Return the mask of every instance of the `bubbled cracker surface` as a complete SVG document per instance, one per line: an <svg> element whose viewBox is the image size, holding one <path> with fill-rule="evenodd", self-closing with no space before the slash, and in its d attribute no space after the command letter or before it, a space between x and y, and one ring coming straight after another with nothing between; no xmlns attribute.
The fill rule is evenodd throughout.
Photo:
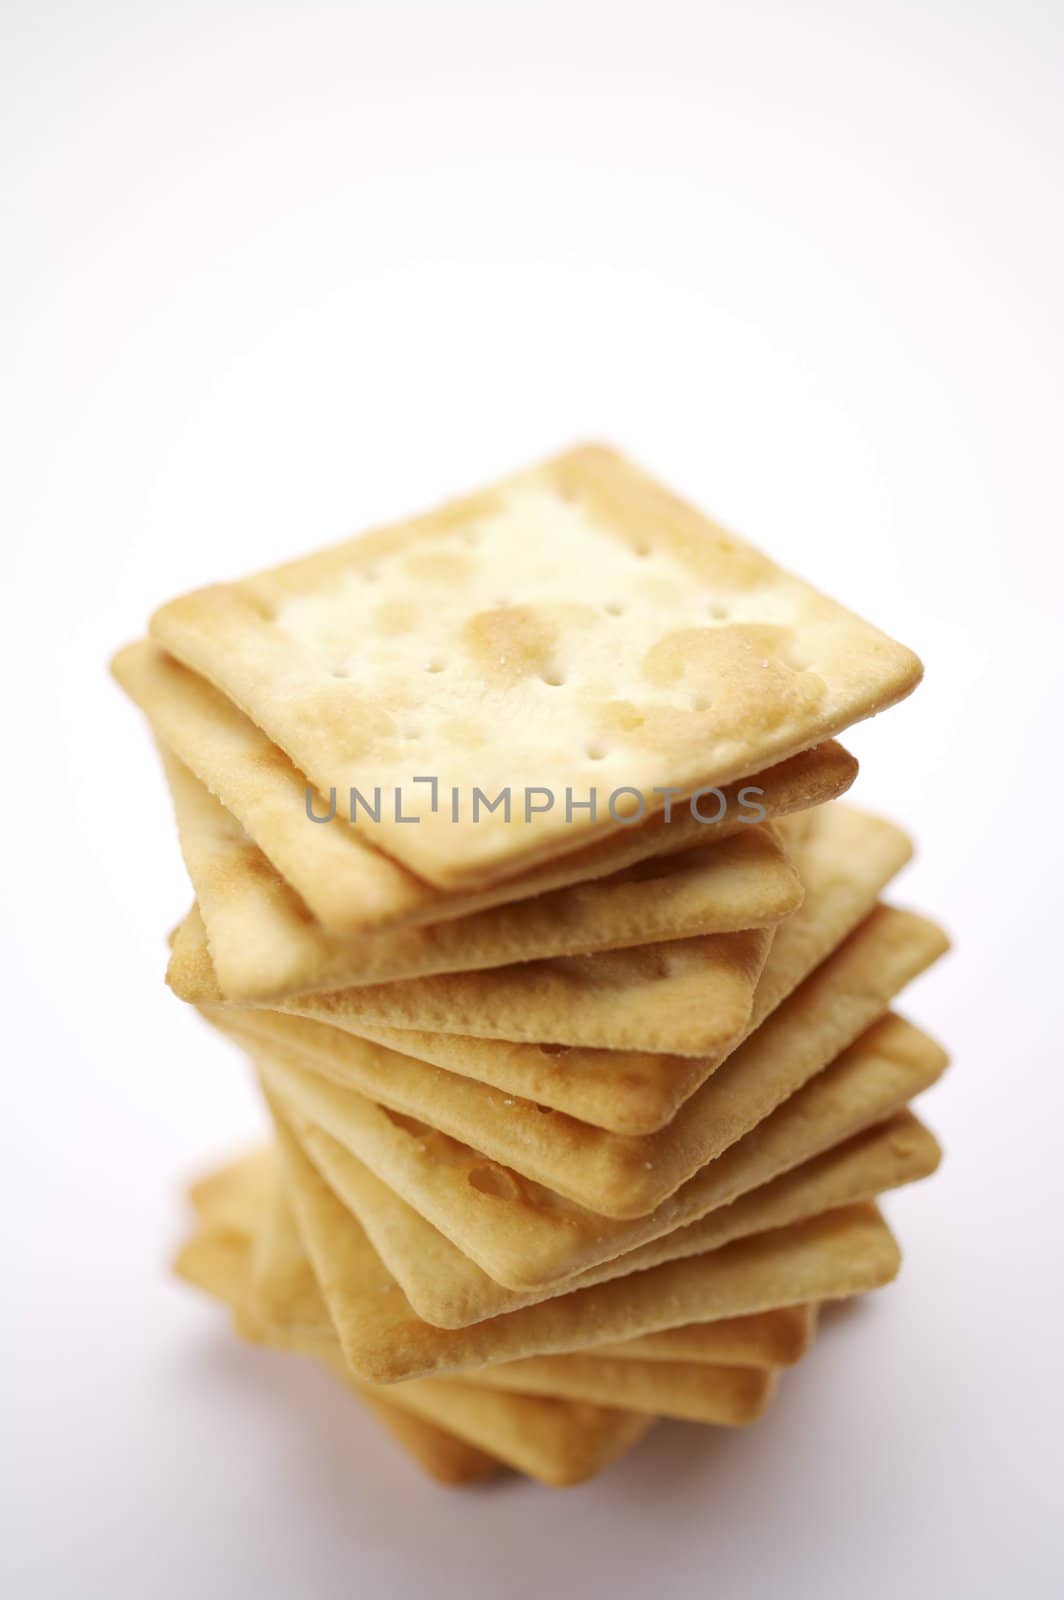
<svg viewBox="0 0 1064 1600"><path fill-rule="evenodd" d="M507 495L498 512L446 535L429 551L415 549L351 568L335 586L280 600L273 620L321 674L326 722L332 705L342 713L347 761L380 763L382 773L404 774L414 748L438 737L474 750L494 745L497 715L505 702L529 779L552 777L559 757L589 778L600 760L633 779L648 771L648 756L706 739L738 736L754 717L767 728L822 701L826 685L795 658L794 610L783 595L767 595L758 587L713 600L717 585L694 584L682 563L666 550L638 550L601 529L585 510L544 489L524 488ZM574 603L566 592L602 595L592 603ZM420 673L432 677L430 704Z"/></svg>
<svg viewBox="0 0 1064 1600"><path fill-rule="evenodd" d="M650 795L656 786L724 783L809 745L911 690L920 664L906 651L678 502L608 451L579 450L469 503L234 585L189 595L157 613L152 629L165 645L229 691L322 790L403 786L404 811L422 823L380 825L388 849L434 880L512 870L514 858L576 847L589 821L585 812L566 822L563 794L599 792L600 823L609 824L606 799L623 785ZM558 796L553 812L506 826L501 814L468 821L473 786L493 797L505 787L547 786ZM436 776L444 798L455 785L463 794L462 820L452 823L446 797L436 815L416 775Z"/></svg>

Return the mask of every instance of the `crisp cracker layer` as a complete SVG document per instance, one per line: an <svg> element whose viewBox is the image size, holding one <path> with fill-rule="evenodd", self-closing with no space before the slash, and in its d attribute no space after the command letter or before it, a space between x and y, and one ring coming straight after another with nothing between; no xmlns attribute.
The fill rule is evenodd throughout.
<svg viewBox="0 0 1064 1600"><path fill-rule="evenodd" d="M285 884L286 894L275 893L271 914L284 917L289 940L308 924L339 937L401 925L433 923L608 876L652 857L695 848L745 829L752 810L740 800L741 789L752 786L767 821L831 801L849 789L858 765L842 747L830 740L724 789L721 820L706 824L685 807L602 839L487 888L447 893L431 886L376 849L340 812L329 826L310 824L306 818L307 779L265 733L212 685L146 640L120 650L111 665L116 679L146 715L160 746L195 776L232 817L233 835L244 846L230 892L238 905L246 898L248 872ZM313 802L314 815L324 816L329 809L319 795ZM298 987L313 987L314 972L306 971Z"/></svg>
<svg viewBox="0 0 1064 1600"><path fill-rule="evenodd" d="M276 1013L209 1008L209 1020L267 1061L270 1084L292 1106L372 1163L378 1142L366 1123L381 1127L376 1105L386 1106L391 1128L408 1119L430 1162L460 1164L448 1141L467 1147L460 1165L477 1165L477 1154L602 1216L624 1219L649 1214L677 1188L814 1076L879 1018L902 988L943 953L947 939L933 923L891 907L880 906L706 1081L663 1130L644 1136L615 1135L351 1036L339 1030ZM497 1180L506 1191L522 1192L504 1170Z"/></svg>
<svg viewBox="0 0 1064 1600"><path fill-rule="evenodd" d="M436 513L235 583L206 589L167 604L151 620L153 638L235 701L321 793L402 793L400 809L384 807L372 835L392 857L441 887L486 884L578 848L595 833L616 831L637 803L624 790L636 790L650 813L665 805L662 791L724 785L807 748L910 693L922 673L917 657L682 503L612 451L587 446ZM493 799L512 787L549 791L553 804L471 816L474 788ZM601 798L594 815L564 805L593 791Z"/></svg>

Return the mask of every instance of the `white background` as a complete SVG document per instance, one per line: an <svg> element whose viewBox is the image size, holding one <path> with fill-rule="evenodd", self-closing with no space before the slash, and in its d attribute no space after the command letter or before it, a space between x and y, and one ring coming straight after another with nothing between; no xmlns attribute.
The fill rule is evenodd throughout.
<svg viewBox="0 0 1064 1600"><path fill-rule="evenodd" d="M3 1279L4 1466L0 1552L12 1596L213 1597L579 1595L1042 1596L1059 1583L1061 1144L1061 494L1063 11L1051 0L505 4L38 3L4 8L5 599ZM957 1064L927 1108L949 1151L941 1176L890 1203L907 1255L898 1285L834 1324L761 1426L741 1437L670 1424L599 1482L561 1495L516 1481L462 1497L425 1484L353 1402L301 1364L242 1351L212 1308L165 1276L181 1223L178 1185L263 1126L242 1067L163 988L164 934L189 899L146 730L106 677L106 659L165 597L398 516L588 435L607 439L920 651L928 676L914 700L853 735L863 801L910 823L922 849L901 896L949 923L958 952L914 990L907 1011L951 1044Z"/></svg>

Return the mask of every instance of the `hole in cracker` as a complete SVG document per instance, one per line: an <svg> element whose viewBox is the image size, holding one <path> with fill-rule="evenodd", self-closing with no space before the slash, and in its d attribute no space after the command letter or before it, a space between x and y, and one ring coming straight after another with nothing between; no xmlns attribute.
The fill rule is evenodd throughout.
<svg viewBox="0 0 1064 1600"><path fill-rule="evenodd" d="M652 552L652 546L646 541L640 541L633 546L633 551L637 558L642 559L648 558Z"/></svg>
<svg viewBox="0 0 1064 1600"><path fill-rule="evenodd" d="M710 617L716 620L723 620L729 616L729 609L728 605L720 601L712 601L707 605L707 610Z"/></svg>
<svg viewBox="0 0 1064 1600"><path fill-rule="evenodd" d="M704 695L696 695L691 702L691 709L696 712L704 712L711 708L712 702L710 698Z"/></svg>
<svg viewBox="0 0 1064 1600"><path fill-rule="evenodd" d="M604 609L607 614L614 617L618 617L624 614L625 609L624 605L618 602L612 602L605 605Z"/></svg>
<svg viewBox="0 0 1064 1600"><path fill-rule="evenodd" d="M431 657L425 664L425 671L431 674L437 674L446 670L446 661L440 657Z"/></svg>
<svg viewBox="0 0 1064 1600"><path fill-rule="evenodd" d="M522 1192L520 1183L516 1176L503 1167L485 1164L471 1168L467 1175L470 1186L480 1193L493 1198L509 1200L520 1198Z"/></svg>
<svg viewBox="0 0 1064 1600"><path fill-rule="evenodd" d="M331 669L331 676L335 679L346 679L350 677L349 669L345 666L338 666Z"/></svg>
<svg viewBox="0 0 1064 1600"><path fill-rule="evenodd" d="M559 687L564 685L566 680L563 674L558 669L550 669L541 676L543 683L551 687Z"/></svg>
<svg viewBox="0 0 1064 1600"><path fill-rule="evenodd" d="M585 748L585 753L588 759L592 761L599 761L605 759L608 752L606 748L602 744L596 743L589 743Z"/></svg>

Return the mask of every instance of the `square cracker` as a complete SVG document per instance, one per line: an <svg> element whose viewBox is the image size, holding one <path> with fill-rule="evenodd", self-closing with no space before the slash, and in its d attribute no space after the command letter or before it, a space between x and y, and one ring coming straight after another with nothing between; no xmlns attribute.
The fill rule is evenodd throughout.
<svg viewBox="0 0 1064 1600"><path fill-rule="evenodd" d="M690 937L594 953L515 963L508 966L343 989L343 1014L382 1024L599 1048L673 1051L688 1055L727 1054L744 1034L772 939L771 927ZM172 971L185 960L188 946L203 940L198 910L185 922L183 938L175 946Z"/></svg>
<svg viewBox="0 0 1064 1600"><path fill-rule="evenodd" d="M625 824L606 811L606 798L627 787L661 810L664 787L683 793L728 783L801 751L897 701L914 688L922 672L916 656L677 500L612 451L585 446L470 499L244 580L198 591L167 604L152 617L151 634L163 647L224 691L288 756L319 792L403 793L398 813L384 805L372 836L388 853L429 881L445 887L493 882ZM470 816L474 787L492 799L513 785L544 788L558 799L551 810ZM603 795L598 816L565 810L565 792ZM451 792L459 794L459 821L452 821ZM414 778L435 778L436 793Z"/></svg>
<svg viewBox="0 0 1064 1600"><path fill-rule="evenodd" d="M291 1105L374 1165L374 1135L367 1123L375 1103L425 1125L419 1137L430 1143L433 1128L494 1162L597 1214L623 1220L649 1214L700 1168L710 1162L826 1066L882 1015L895 994L943 953L947 940L935 925L911 913L882 905L711 1075L664 1129L646 1136L617 1135L580 1122L326 1026L277 1013L204 1008L208 1020L271 1057L270 1081Z"/></svg>
<svg viewBox="0 0 1064 1600"><path fill-rule="evenodd" d="M745 1426L759 1420L774 1394L777 1373L766 1369L695 1362L619 1359L595 1353L588 1355L576 1352L562 1355L532 1357L486 1367L477 1375L478 1384L518 1393L548 1395L718 1426Z"/></svg>
<svg viewBox="0 0 1064 1600"><path fill-rule="evenodd" d="M147 640L122 649L111 664L115 677L148 718L158 741L197 776L289 886L294 897L291 915L341 936L393 925L431 923L607 876L644 860L718 841L744 829L752 810L739 799L742 787L754 786L767 821L836 799L850 787L858 769L854 758L832 740L724 789L723 817L717 823L702 822L687 807L621 831L485 890L443 894L367 843L360 832L338 816L330 826L309 825L305 816L307 781L278 747L223 694ZM313 811L320 817L328 809L319 796Z"/></svg>
<svg viewBox="0 0 1064 1600"><path fill-rule="evenodd" d="M395 1439L431 1478L448 1487L468 1486L496 1476L504 1464L483 1450L411 1411L403 1409L367 1385L358 1385L347 1373L345 1364L343 1379Z"/></svg>
<svg viewBox="0 0 1064 1600"><path fill-rule="evenodd" d="M348 1015L343 994L302 995L284 1003L284 1009L316 1021L330 1023L407 1055L490 1085L507 1095L545 1106L622 1135L652 1133L665 1126L720 1063L719 1055L691 1057L659 1052L624 1052L480 1039L465 1035L383 1027ZM745 1033L750 1034L871 913L879 892L912 855L907 835L888 822L847 806L829 805L786 820L780 827L806 889L804 904L778 928L757 986ZM200 975L189 998L206 998L211 985L202 969ZM190 948L183 957L186 974L196 953Z"/></svg>
<svg viewBox="0 0 1064 1600"><path fill-rule="evenodd" d="M535 1288L511 1289L497 1282L425 1218L324 1131L299 1119L292 1125L304 1149L338 1198L356 1216L418 1315L439 1326L460 1327L670 1261L716 1248L733 1240L865 1200L932 1174L941 1155L934 1136L907 1111L894 1109L909 1087L926 1088L915 1073L876 1067L875 1056L856 1056L829 1070L829 1082L801 1091L788 1116L783 1108L680 1191L652 1217L594 1234L582 1216L562 1214L558 1222L570 1224L569 1258L590 1264ZM808 1131L799 1125L805 1111L813 1123ZM557 1242L557 1237L539 1241L544 1251ZM841 1129L837 1143L822 1145Z"/></svg>
<svg viewBox="0 0 1064 1600"><path fill-rule="evenodd" d="M771 1347L786 1342L791 1363L798 1355L796 1334L801 1328L801 1351L808 1348L813 1325L809 1307L797 1307L690 1329L689 1344L698 1333L697 1356L694 1360L658 1355L651 1359L621 1345L621 1354L592 1371L586 1358L579 1354L532 1358L514 1370L506 1365L482 1370L473 1382L516 1392L532 1393L736 1427L757 1420L772 1393L773 1374L781 1362L730 1359L718 1365L707 1352L719 1342L730 1355L743 1350L755 1355L767 1339ZM300 1319L311 1336L324 1311L312 1271L286 1206L268 1208L255 1239L279 1266L272 1304L265 1294L248 1304L258 1323L291 1326L293 1263L298 1262L302 1281L296 1288Z"/></svg>
<svg viewBox="0 0 1064 1600"><path fill-rule="evenodd" d="M297 1223L347 1360L356 1374L384 1384L436 1373L471 1371L487 1363L588 1348L671 1327L866 1292L893 1279L901 1260L892 1236L874 1206L857 1206L730 1244L715 1252L673 1262L456 1330L439 1329L418 1319L357 1222L330 1190L281 1121L277 1122L279 1147Z"/></svg>
<svg viewBox="0 0 1064 1600"><path fill-rule="evenodd" d="M308 991L391 982L427 974L495 968L517 962L609 950L708 934L774 926L801 904L803 888L774 825L752 825L720 841L627 868L619 874L433 924L389 929L347 938L330 934L307 916L306 908L232 816L182 763L161 747L185 861L194 888L209 951L186 939L172 960L168 980L182 998L263 1001Z"/></svg>
<svg viewBox="0 0 1064 1600"><path fill-rule="evenodd" d="M327 1338L333 1331L298 1231L279 1171L268 1192L256 1192L249 1224L246 1204L237 1212L236 1225L254 1236L247 1306L258 1322L302 1329L310 1336L319 1331ZM757 1314L679 1328L622 1342L602 1351L619 1359L699 1361L719 1365L774 1369L794 1365L809 1349L816 1323L816 1307L807 1305L781 1308ZM199 1211L203 1226L221 1226L232 1214L226 1207ZM228 1193L244 1180L243 1168L224 1169L216 1176ZM266 1153L274 1167L272 1148Z"/></svg>
<svg viewBox="0 0 1064 1600"><path fill-rule="evenodd" d="M485 1037L517 1042L668 1053L724 1059L753 1023L755 995L770 950L771 930L755 929L747 933L711 934L583 956L560 957L477 971L445 974L345 989L314 1003L314 1009L344 1023L357 1035L380 1026ZM761 998L761 1009L772 1005L777 982L785 990L792 968L788 960ZM805 923L792 944L812 943Z"/></svg>
<svg viewBox="0 0 1064 1600"><path fill-rule="evenodd" d="M646 1414L550 1396L494 1390L472 1380L459 1382L431 1378L389 1387L385 1396L378 1386L370 1392L480 1448L513 1469L552 1487L563 1488L589 1481L633 1448L658 1420ZM326 1358L333 1371L347 1384L356 1381L337 1341ZM393 1401L392 1388L402 1390Z"/></svg>
<svg viewBox="0 0 1064 1600"><path fill-rule="evenodd" d="M789 1306L746 1317L724 1317L717 1322L697 1323L633 1339L603 1349L603 1354L623 1360L678 1360L724 1366L757 1366L768 1369L794 1365L807 1353L816 1325L816 1306ZM248 1307L259 1322L327 1336L334 1332L291 1210L279 1172L267 1195L261 1195L255 1200L262 1217L253 1229L254 1241ZM225 1212L204 1215L201 1221L218 1226L227 1220ZM497 1309L513 1309L533 1301L512 1296L512 1304ZM870 1198L870 1192L853 1192L842 1198ZM249 1227L242 1210L237 1226ZM782 1221L795 1221L791 1216L782 1216ZM657 1262L639 1262L651 1267Z"/></svg>
<svg viewBox="0 0 1064 1600"><path fill-rule="evenodd" d="M809 1351L816 1329L819 1308L813 1304L783 1308L719 1323L695 1324L646 1335L610 1346L596 1346L596 1354L621 1359L703 1362L719 1365L751 1365L776 1369L793 1366Z"/></svg>
<svg viewBox="0 0 1064 1600"><path fill-rule="evenodd" d="M251 1241L236 1231L209 1229L188 1240L175 1264L181 1276L231 1307L238 1330L248 1339L309 1356L330 1369L359 1399L370 1406L435 1478L451 1484L480 1481L503 1463L558 1488L583 1481L596 1474L645 1435L652 1418L577 1402L484 1390L478 1385L426 1379L385 1391L351 1373L325 1315L326 1331L308 1335L263 1324L246 1305L245 1288ZM325 1309L315 1286L317 1305Z"/></svg>

